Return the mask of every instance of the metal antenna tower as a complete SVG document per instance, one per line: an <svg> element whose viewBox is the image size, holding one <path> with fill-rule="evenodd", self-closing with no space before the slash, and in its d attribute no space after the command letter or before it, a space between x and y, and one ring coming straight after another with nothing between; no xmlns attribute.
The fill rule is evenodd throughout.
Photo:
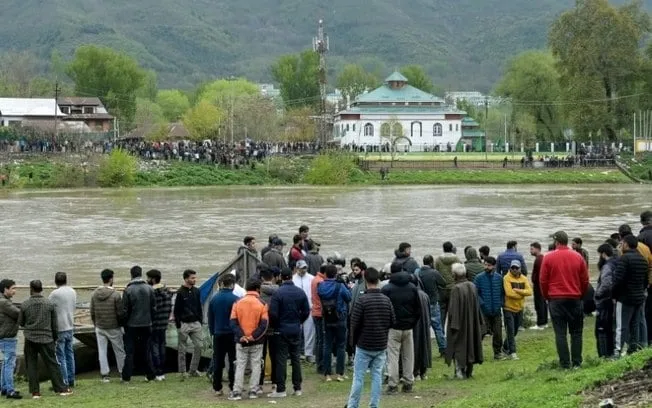
<svg viewBox="0 0 652 408"><path fill-rule="evenodd" d="M327 141L327 126L326 103L326 93L327 75L325 54L329 51L329 41L328 37L324 32L323 21L321 18L318 23L318 29L317 36L313 38L313 50L319 54L319 72L320 94L321 103L320 110L321 121L320 126L320 142L324 145Z"/></svg>

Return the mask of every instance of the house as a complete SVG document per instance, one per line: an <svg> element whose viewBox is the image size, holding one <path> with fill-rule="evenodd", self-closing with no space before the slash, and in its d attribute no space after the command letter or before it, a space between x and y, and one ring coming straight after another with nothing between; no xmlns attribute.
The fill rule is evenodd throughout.
<svg viewBox="0 0 652 408"><path fill-rule="evenodd" d="M460 141L461 143L470 147L469 150L476 151L484 151L483 145L486 144L485 134L484 130L481 129L479 124L474 119L469 117L465 117L462 121L462 137Z"/></svg>
<svg viewBox="0 0 652 408"><path fill-rule="evenodd" d="M401 150L408 148L412 151L437 150L444 151L448 149L454 149L462 137L462 122L467 113L447 104L443 99L420 90L408 84L408 80L401 73L395 72L385 80L383 85L373 91L359 95L346 109L335 114L333 131L334 141L341 146L355 146L376 149L381 146L394 144Z"/></svg>
<svg viewBox="0 0 652 408"><path fill-rule="evenodd" d="M65 115L64 121L76 121L85 123L91 129L95 132L107 132L111 130L113 125L114 117L110 115L98 97L63 97L58 99L57 103L60 109Z"/></svg>
<svg viewBox="0 0 652 408"><path fill-rule="evenodd" d="M57 105L54 98L0 98L0 126L8 126L22 123L23 121L54 120L56 114L56 117L62 119L67 116Z"/></svg>

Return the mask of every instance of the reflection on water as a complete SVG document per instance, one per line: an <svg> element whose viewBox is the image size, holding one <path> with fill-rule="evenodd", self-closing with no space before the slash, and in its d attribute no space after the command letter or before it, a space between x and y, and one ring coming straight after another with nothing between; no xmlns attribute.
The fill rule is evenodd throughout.
<svg viewBox="0 0 652 408"><path fill-rule="evenodd" d="M460 250L467 245L489 245L495 255L511 239L519 240L521 250L526 252L529 242L537 240L547 244L550 233L563 227L571 236L581 236L594 262L596 247L622 223L628 222L637 230L640 211L651 208L652 190L647 186L625 185L598 186L518 186L464 187L440 186L352 188L277 188L245 187L197 189L94 190L86 191L4 192L0 196L0 208L4 216L0 228L0 256L3 276L14 277L22 284L36 277L50 284L55 271L69 271L71 284L96 284L99 280L99 270L108 267L117 271L119 283L127 282L128 268L136 263L146 268L158 267L170 283L179 282L182 269L194 268L205 278L232 258L245 235L255 235L261 248L271 233L278 233L287 243L302 223L309 225L314 239L322 243L322 253L326 256L338 251L348 257L361 256L369 265L379 267L392 259L393 249L402 241L411 242L415 258L440 253L443 241L452 240Z"/></svg>

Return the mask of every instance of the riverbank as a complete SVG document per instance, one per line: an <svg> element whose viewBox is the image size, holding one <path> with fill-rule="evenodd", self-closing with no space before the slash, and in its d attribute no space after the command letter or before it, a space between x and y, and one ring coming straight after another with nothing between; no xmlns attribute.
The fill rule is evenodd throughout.
<svg viewBox="0 0 652 408"><path fill-rule="evenodd" d="M585 320L584 339L584 364L580 370L558 370L553 332L551 328L541 332L528 330L519 333L517 339L520 361L496 361L492 359L490 337L483 342L485 363L475 367L473 379L466 381L452 380L453 368L446 366L442 359L435 358L426 380L416 382L413 394L382 395L381 405L387 408L402 408L407 406L440 407L444 408L481 407L562 408L584 406L597 406L596 397L612 397L599 387L621 377L626 373L641 369L652 357L652 349L647 349L617 361L598 360L595 356L594 318ZM132 407L153 406L164 408L189 408L206 405L219 408L233 407L234 403L214 395L206 378L193 378L182 382L178 374L169 373L165 382L145 383L143 377L135 377L129 385L121 384L114 374L111 383L101 384L98 374L82 375L76 382L75 394L69 397L58 397L46 391L49 384L43 382L44 399L49 407L73 407L98 408L108 406ZM303 396L286 398L277 402L285 408L340 408L345 405L352 381L327 383L314 373L314 366L303 365ZM614 403L618 406L632 401L645 403L649 396L643 392L625 396L627 400L618 399L614 390ZM243 400L236 405L254 407L269 405L269 398L261 398L254 400ZM15 407L32 406L34 402L27 400L11 402ZM368 377L361 405L366 405L369 397ZM27 385L23 380L17 383L18 390L25 390Z"/></svg>
<svg viewBox="0 0 652 408"><path fill-rule="evenodd" d="M102 167L97 165L80 164L49 161L27 161L3 166L5 182L2 187L15 189L72 188L108 186L169 187L196 186L261 185L405 185L472 184L582 184L605 183L632 183L629 179L617 169L585 168L539 169L478 169L390 170L384 180L377 171L361 171L348 156L339 157L325 155L315 159L303 158L273 158L263 162L235 169L195 163L160 163L144 162L127 171L117 167L108 185L102 177Z"/></svg>

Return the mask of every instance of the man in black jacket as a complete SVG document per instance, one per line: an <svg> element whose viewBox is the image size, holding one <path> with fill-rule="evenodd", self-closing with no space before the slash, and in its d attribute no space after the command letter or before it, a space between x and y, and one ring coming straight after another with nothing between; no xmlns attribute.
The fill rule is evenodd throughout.
<svg viewBox="0 0 652 408"><path fill-rule="evenodd" d="M351 334L350 339L351 345L356 347L355 352L354 370L352 386L348 402L347 408L358 408L366 371L369 367L372 374L370 406L375 407L379 406L382 383L382 372L385 364L389 330L395 323L394 309L391 302L378 288L380 272L373 268L368 268L364 276L367 286L367 291L354 303L350 319Z"/></svg>
<svg viewBox="0 0 652 408"><path fill-rule="evenodd" d="M398 392L399 376L399 356L402 362L402 370L404 374L403 392L411 392L414 379L414 355L413 330L420 318L421 310L419 295L417 287L411 283L412 275L404 270L402 263L393 262L391 266L391 275L388 283L382 288L382 293L389 298L393 306L396 319L389 332L388 345L388 387L387 392L390 394Z"/></svg>
<svg viewBox="0 0 652 408"><path fill-rule="evenodd" d="M202 375L198 371L203 341L202 336L202 328L203 314L200 293L196 286L196 272L192 270L184 270L183 275L184 283L177 292L174 308L174 314L178 335L178 371L185 377L189 376L186 372L186 350L188 338L192 341L193 345L192 359L190 364L189 375L195 377Z"/></svg>
<svg viewBox="0 0 652 408"><path fill-rule="evenodd" d="M441 319L441 312L438 301L439 297L439 291L446 290L446 282L438 271L434 267L434 259L432 255L426 255L423 259L423 266L419 274L422 282L424 291L430 297L430 309L431 325L435 335L440 355L444 353L446 349L446 340Z"/></svg>
<svg viewBox="0 0 652 408"><path fill-rule="evenodd" d="M640 231L640 236L639 234L638 240L648 246L648 247L652 252L652 211L644 211L640 216L640 221L643 227Z"/></svg>
<svg viewBox="0 0 652 408"><path fill-rule="evenodd" d="M614 356L618 357L624 354L623 349L624 343L628 344L627 353L638 351L641 347L639 336L639 330L640 320L643 315L642 309L644 305L648 283L648 264L646 259L637 251L638 239L632 235L628 235L623 238L623 254L619 260L614 273L613 288L613 293L616 300L616 336Z"/></svg>
<svg viewBox="0 0 652 408"><path fill-rule="evenodd" d="M124 339L125 357L125 362L122 373L122 378L123 382L130 382L134 369L134 357L139 355L141 360L145 360L145 370L147 379L152 380L155 378L154 369L151 363L151 359L147 358L148 352L147 347L151 333L153 321L156 309L156 301L154 291L142 277L142 268L138 266L133 266L130 271L132 280L128 284L124 291L122 300L123 304L123 313L125 324L125 335Z"/></svg>
<svg viewBox="0 0 652 408"><path fill-rule="evenodd" d="M418 263L416 261L411 255L411 244L403 242L405 243L400 243L398 248L395 252L395 258L392 262L401 265L403 271L413 274L419 267Z"/></svg>

